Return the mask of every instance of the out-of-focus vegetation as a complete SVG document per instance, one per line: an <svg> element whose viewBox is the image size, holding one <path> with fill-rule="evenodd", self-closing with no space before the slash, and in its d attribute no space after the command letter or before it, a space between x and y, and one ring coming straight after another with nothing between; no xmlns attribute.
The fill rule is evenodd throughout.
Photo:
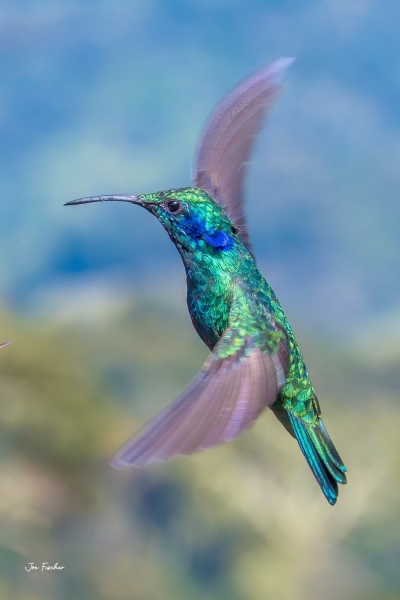
<svg viewBox="0 0 400 600"><path fill-rule="evenodd" d="M15 343L2 350L0 358L1 404L0 513L0 598L18 598L22 600L93 599L177 600L215 598L254 600L275 599L392 600L400 595L400 410L398 401L400 352L387 357L385 329L373 348L366 338L362 342L363 349L322 346L302 333L303 348L321 400L326 424L349 469L349 482L334 509L326 503L295 443L270 413L265 413L253 429L234 442L200 454L143 470L117 471L107 465L107 458L146 420L172 399L200 366L206 354L181 307L138 297L101 317L76 320L56 316L36 324L5 312L0 316L0 330L13 331ZM25 572L30 561L40 566L46 561L66 567L60 572Z"/></svg>

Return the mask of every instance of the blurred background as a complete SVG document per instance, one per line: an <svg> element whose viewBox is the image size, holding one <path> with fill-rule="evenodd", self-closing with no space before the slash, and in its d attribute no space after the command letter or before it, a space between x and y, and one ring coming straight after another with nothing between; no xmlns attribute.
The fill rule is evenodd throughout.
<svg viewBox="0 0 400 600"><path fill-rule="evenodd" d="M0 341L14 337L14 343L0 351L0 599L31 600L201 600L206 599L253 600L391 600L400 599L400 201L400 4L395 0L167 0L0 0L0 335ZM191 156L201 127L215 103L243 77L280 56L298 57L287 73L285 85L255 149L247 180L249 223L259 264L280 298L298 338L323 408L324 420L349 469L349 482L334 509L326 503L295 443L271 414L265 413L253 429L238 440L193 457L138 471L118 472L107 465L108 459L135 430L172 400L197 371L208 354L192 328L185 304L185 277L179 256L160 226L149 214L129 205L110 204L63 208L64 202L87 195L144 192L189 185ZM42 562L64 566L64 570L40 572ZM38 572L26 572L30 561L40 566Z"/></svg>

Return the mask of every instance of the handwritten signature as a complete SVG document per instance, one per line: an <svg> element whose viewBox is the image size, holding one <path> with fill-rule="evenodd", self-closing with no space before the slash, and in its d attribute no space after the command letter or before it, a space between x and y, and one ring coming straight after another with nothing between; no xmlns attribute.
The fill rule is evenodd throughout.
<svg viewBox="0 0 400 600"><path fill-rule="evenodd" d="M35 570L42 570L40 571L49 570L61 570L65 568L65 567L58 564L57 562L53 565L51 565L47 562L43 562L41 567L37 566L34 562L30 562L29 564L28 562L28 567L25 566L25 570L29 572Z"/></svg>

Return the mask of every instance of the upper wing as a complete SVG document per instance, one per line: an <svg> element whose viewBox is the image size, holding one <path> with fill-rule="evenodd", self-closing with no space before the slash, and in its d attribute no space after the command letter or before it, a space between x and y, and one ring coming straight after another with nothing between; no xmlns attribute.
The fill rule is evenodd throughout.
<svg viewBox="0 0 400 600"><path fill-rule="evenodd" d="M248 161L254 138L258 131L267 108L271 105L280 87L281 79L286 68L295 59L283 58L258 71L234 88L215 109L203 130L195 157L193 171L193 185L206 190L225 208L233 223L238 229L244 244L251 252L251 246L247 229L243 206L243 184L245 173L245 163Z"/></svg>
<svg viewBox="0 0 400 600"><path fill-rule="evenodd" d="M285 353L280 351L274 354L265 353L259 346L255 336L241 337L236 329L228 328L201 370L186 388L174 401L135 436L123 446L110 463L114 467L121 469L130 465L141 467L154 462L167 460L175 455L189 455L222 442L232 440L250 426L266 406L275 402L278 393L284 383L285 366L281 362Z"/></svg>

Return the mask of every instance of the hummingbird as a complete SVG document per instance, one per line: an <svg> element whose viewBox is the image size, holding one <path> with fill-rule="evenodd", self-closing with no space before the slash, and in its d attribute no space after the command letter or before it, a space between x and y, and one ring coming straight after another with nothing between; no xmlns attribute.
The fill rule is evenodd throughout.
<svg viewBox="0 0 400 600"><path fill-rule="evenodd" d="M255 137L281 87L284 72L294 59L281 58L245 79L223 98L211 114L200 136L193 164L192 187L135 195L115 195L87 197L71 201L65 205L74 205L107 201L125 202L142 207L156 217L166 231L180 254L186 271L188 308L194 328L211 353L200 371L176 399L122 447L109 464L119 469L130 466L141 467L180 455L190 455L218 444L232 440L249 428L266 407L270 409L298 444L325 497L332 506L337 502L339 484L346 484L346 468L323 424L319 402L291 327L273 290L256 265L247 227L244 208L244 180Z"/></svg>

